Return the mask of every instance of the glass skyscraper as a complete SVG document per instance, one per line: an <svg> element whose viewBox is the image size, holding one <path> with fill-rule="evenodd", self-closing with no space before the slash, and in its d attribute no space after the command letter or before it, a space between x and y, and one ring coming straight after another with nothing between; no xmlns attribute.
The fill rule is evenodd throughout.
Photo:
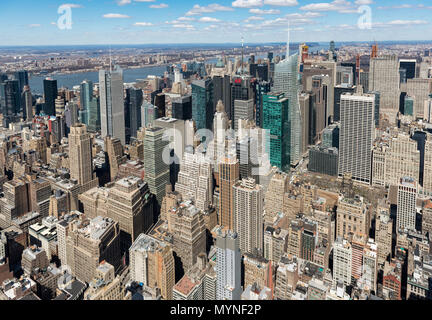
<svg viewBox="0 0 432 320"><path fill-rule="evenodd" d="M209 79L205 80L197 80L192 82L192 117L196 123L196 130L205 129L212 130L212 122L214 113L215 113L213 101L213 84L212 80Z"/></svg>
<svg viewBox="0 0 432 320"><path fill-rule="evenodd" d="M291 56L275 65L273 92L282 92L289 101L289 115L290 143L289 147L290 161L290 165L295 165L300 159L302 155L301 153L302 143L302 126L300 106L299 101L300 85L300 81L298 69L298 62L299 58L297 53Z"/></svg>
<svg viewBox="0 0 432 320"><path fill-rule="evenodd" d="M101 129L103 137L109 136L119 138L124 146L126 143L125 124L124 103L123 71L119 68L114 69L116 70L110 71L100 70L99 73L100 98L101 120Z"/></svg>
<svg viewBox="0 0 432 320"><path fill-rule="evenodd" d="M272 166L276 166L283 171L289 171L290 163L290 144L291 136L289 110L289 100L285 97L284 93L271 93L263 96L263 129L269 130L270 134L270 162Z"/></svg>
<svg viewBox="0 0 432 320"><path fill-rule="evenodd" d="M44 107L43 111L44 111L46 115L54 116L56 115L55 106L55 99L56 99L58 95L57 80L51 79L52 78L48 78L43 81L44 89L44 96L45 100Z"/></svg>

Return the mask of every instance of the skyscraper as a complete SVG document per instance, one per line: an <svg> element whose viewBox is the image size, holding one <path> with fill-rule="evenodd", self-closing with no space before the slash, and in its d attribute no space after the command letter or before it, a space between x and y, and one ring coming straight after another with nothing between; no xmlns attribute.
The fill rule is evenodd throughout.
<svg viewBox="0 0 432 320"><path fill-rule="evenodd" d="M44 111L46 115L54 116L56 115L55 108L55 99L58 97L57 80L51 79L52 78L48 78L43 81L44 89L44 95L45 101L43 111Z"/></svg>
<svg viewBox="0 0 432 320"><path fill-rule="evenodd" d="M141 112L141 108L143 100L143 93L141 89L132 88L128 88L126 91L127 98L125 107L128 112L126 113L129 119L128 120L129 127L127 128L131 137L137 137L137 132L142 125Z"/></svg>
<svg viewBox="0 0 432 320"><path fill-rule="evenodd" d="M263 129L266 129L270 131L270 161L272 165L277 167L283 171L289 171L290 163L290 147L291 141L290 137L292 132L290 128L289 100L286 98L284 93L271 93L263 96Z"/></svg>
<svg viewBox="0 0 432 320"><path fill-rule="evenodd" d="M29 85L29 83L28 72L25 70L18 70L20 71L16 71L14 75L14 79L18 81L19 85L19 92L22 93L24 89L24 87Z"/></svg>
<svg viewBox="0 0 432 320"><path fill-rule="evenodd" d="M381 96L380 108L382 113L385 113L389 115L391 121L395 120L394 118L399 108L399 103L400 83L399 64L398 57L394 55L390 56L383 56L372 58L370 62L369 83L369 89L372 91L376 91L380 92Z"/></svg>
<svg viewBox="0 0 432 320"><path fill-rule="evenodd" d="M214 99L215 107L219 100L223 100L222 101L225 107L225 111L228 115L230 113L231 105L231 79L229 75L217 75L213 77L214 89Z"/></svg>
<svg viewBox="0 0 432 320"><path fill-rule="evenodd" d="M86 126L82 124L77 124L71 127L71 131L69 135L69 150L70 166L71 178L77 180L79 184L84 185L93 180L94 176L93 173L92 150L92 144L90 136L87 132Z"/></svg>
<svg viewBox="0 0 432 320"><path fill-rule="evenodd" d="M253 87L251 83L252 78L249 76L242 76L237 76L233 77L233 82L231 86L231 102L230 109L227 113L230 120L234 120L235 114L235 100L248 100L253 99L254 96Z"/></svg>
<svg viewBox="0 0 432 320"><path fill-rule="evenodd" d="M238 130L238 121L241 120L248 120L253 121L254 119L254 101L255 100L252 99L248 100L235 100L234 103L234 119L233 117L234 125L234 130Z"/></svg>
<svg viewBox="0 0 432 320"><path fill-rule="evenodd" d="M241 285L241 253L239 247L239 240L237 234L231 231L225 232L218 228L216 242L217 255L216 258L216 272L217 276L216 287L216 300L239 300L242 292Z"/></svg>
<svg viewBox="0 0 432 320"><path fill-rule="evenodd" d="M219 205L219 217L220 225L230 230L235 230L234 209L234 204L233 187L239 178L239 161L234 157L228 157L219 162L219 184L220 188Z"/></svg>
<svg viewBox="0 0 432 320"><path fill-rule="evenodd" d="M145 180L148 184L151 192L155 195L160 206L162 204L162 200L165 195L166 187L170 182L170 172L169 163L166 163L163 155L168 145L168 141L163 140L164 129L157 127L151 127L146 129L146 132L144 142L144 165L146 174L145 176Z"/></svg>
<svg viewBox="0 0 432 320"><path fill-rule="evenodd" d="M290 164L295 165L300 159L302 155L301 151L302 147L302 129L301 112L299 104L299 98L300 88L298 67L298 55L297 53L293 55L275 65L274 85L273 90L276 92L280 92L285 94L285 98L288 98L289 102L289 114L290 146L289 148Z"/></svg>
<svg viewBox="0 0 432 320"><path fill-rule="evenodd" d="M31 121L32 120L34 115L33 112L33 98L29 86L25 86L22 95L23 110L24 112L25 118L27 121Z"/></svg>
<svg viewBox="0 0 432 320"><path fill-rule="evenodd" d="M99 73L100 101L101 121L102 137L110 136L118 138L124 146L126 143L125 124L124 105L123 71L120 68L117 68L113 71L100 70Z"/></svg>
<svg viewBox="0 0 432 320"><path fill-rule="evenodd" d="M211 129L212 127L213 113L214 115L215 108L213 100L213 83L211 79L207 79L205 80L196 80L192 82L192 117L196 123L196 130L205 129Z"/></svg>
<svg viewBox="0 0 432 320"><path fill-rule="evenodd" d="M398 186L397 209L397 215L396 220L398 229L407 230L416 230L416 212L417 190L417 186L416 182L413 178L409 177L402 177Z"/></svg>
<svg viewBox="0 0 432 320"><path fill-rule="evenodd" d="M338 173L340 177L347 173L351 173L354 180L369 184L371 181L371 167L372 145L374 137L374 131L375 127L374 116L375 99L374 95L344 94L341 99L341 123L339 143L339 168Z"/></svg>
<svg viewBox="0 0 432 320"><path fill-rule="evenodd" d="M257 184L253 178L238 181L233 187L234 203L234 216L235 226L234 231L238 234L240 249L243 253L253 253L257 250L262 253L263 247L263 220L264 194L263 187Z"/></svg>

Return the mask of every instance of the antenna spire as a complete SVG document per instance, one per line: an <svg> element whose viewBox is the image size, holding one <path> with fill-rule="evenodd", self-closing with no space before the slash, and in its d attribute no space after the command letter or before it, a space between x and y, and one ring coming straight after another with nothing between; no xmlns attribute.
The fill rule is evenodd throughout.
<svg viewBox="0 0 432 320"><path fill-rule="evenodd" d="M287 38L287 43L286 58L288 59L290 55L290 22L288 19L288 23Z"/></svg>

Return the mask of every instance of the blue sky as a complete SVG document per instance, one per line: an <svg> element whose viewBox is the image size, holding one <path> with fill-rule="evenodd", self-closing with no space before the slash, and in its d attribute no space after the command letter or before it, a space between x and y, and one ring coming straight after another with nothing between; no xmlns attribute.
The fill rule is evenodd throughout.
<svg viewBox="0 0 432 320"><path fill-rule="evenodd" d="M2 0L0 6L0 45L37 45L124 44L179 43L215 43L240 42L242 35L247 43L285 41L288 20L290 24L292 41L313 41L326 42L331 40L342 41L420 40L431 40L432 28L432 1L403 0L213 0L70 0L71 2L51 0ZM71 7L72 17L72 29L62 31L58 26L58 7L65 4ZM359 28L358 20L371 23L371 28Z"/></svg>

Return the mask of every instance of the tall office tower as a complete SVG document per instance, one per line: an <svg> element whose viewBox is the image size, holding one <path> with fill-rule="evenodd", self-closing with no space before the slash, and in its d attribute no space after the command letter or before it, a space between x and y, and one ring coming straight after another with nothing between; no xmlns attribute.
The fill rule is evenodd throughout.
<svg viewBox="0 0 432 320"><path fill-rule="evenodd" d="M299 104L300 82L299 84L298 61L298 54L295 54L282 61L275 66L274 85L273 90L276 92L280 92L285 94L285 98L288 98L289 102L289 127L285 129L289 130L290 147L289 150L290 164L295 165L300 159L302 155L301 151L302 145L302 127L301 112Z"/></svg>
<svg viewBox="0 0 432 320"><path fill-rule="evenodd" d="M77 180L79 184L84 185L90 182L94 179L93 171L92 152L92 144L90 136L87 132L86 126L82 124L77 124L71 127L71 131L68 138L69 140L69 150L70 168L71 178Z"/></svg>
<svg viewBox="0 0 432 320"><path fill-rule="evenodd" d="M291 137L292 131L290 128L291 125L289 107L290 103L284 93L271 93L264 96L263 107L263 129L266 129L270 131L270 159L271 165L277 167L283 171L289 171L292 147L292 141Z"/></svg>
<svg viewBox="0 0 432 320"><path fill-rule="evenodd" d="M278 214L284 212L284 196L288 189L289 178L287 174L278 172L276 172L271 179L266 192L265 197L265 222L273 224L274 220Z"/></svg>
<svg viewBox="0 0 432 320"><path fill-rule="evenodd" d="M231 102L230 109L227 113L230 120L234 120L235 114L235 106L234 104L236 100L249 100L254 98L254 92L251 83L252 78L250 76L246 76L237 76L233 77L233 81L231 87ZM225 106L225 107L227 111L227 106Z"/></svg>
<svg viewBox="0 0 432 320"><path fill-rule="evenodd" d="M384 180L385 186L398 185L402 177L408 176L413 178L417 181L420 181L421 158L421 153L418 149L418 143L407 134L399 133L389 140L388 147L384 149L385 162L384 171ZM378 180L381 176L377 174ZM375 155L372 160L376 160Z"/></svg>
<svg viewBox="0 0 432 320"><path fill-rule="evenodd" d="M157 118L165 117L166 115L166 96L164 93L160 93L160 91L154 95L154 98L152 93L152 100L154 105L157 109L158 113L156 117Z"/></svg>
<svg viewBox="0 0 432 320"><path fill-rule="evenodd" d="M3 115L3 126L6 127L8 126L10 122L15 122L15 116L20 113L21 109L21 94L19 91L19 85L18 81L14 80L7 80L0 84L0 100L1 110L0 110Z"/></svg>
<svg viewBox="0 0 432 320"><path fill-rule="evenodd" d="M170 170L169 165L163 155L165 150L168 145L168 142L163 140L164 130L163 128L155 127L146 128L146 133L144 143L144 165L146 174L145 176L145 180L148 184L150 190L155 196L160 206L165 195L166 187L170 182Z"/></svg>
<svg viewBox="0 0 432 320"><path fill-rule="evenodd" d="M333 244L333 285L337 284L338 282L342 282L346 286L351 285L352 263L352 248L350 243L345 239L338 237Z"/></svg>
<svg viewBox="0 0 432 320"><path fill-rule="evenodd" d="M354 67L354 71L352 66L348 66L338 65L336 68L336 73L337 71L336 78L336 85L339 85L345 87L350 87L354 85L355 78L354 77L355 68Z"/></svg>
<svg viewBox="0 0 432 320"><path fill-rule="evenodd" d="M261 254L263 251L263 223L264 191L262 186L257 184L253 178L249 178L238 182L233 186L234 221L234 231L238 234L240 249L243 253L254 253L257 249Z"/></svg>
<svg viewBox="0 0 432 320"><path fill-rule="evenodd" d="M194 80L192 83L192 117L195 121L197 130L204 129L212 129L212 121L214 112L213 91L213 83L211 79L205 80Z"/></svg>
<svg viewBox="0 0 432 320"><path fill-rule="evenodd" d="M349 87L335 86L334 89L334 121L336 122L340 121L340 116L341 98L343 94L347 93L351 93L351 94L355 93L356 87Z"/></svg>
<svg viewBox="0 0 432 320"><path fill-rule="evenodd" d="M234 202L233 187L239 179L239 162L235 157L231 156L221 160L218 165L219 167L219 184L220 188L219 197L219 224L224 227L230 230L235 230L234 206Z"/></svg>
<svg viewBox="0 0 432 320"><path fill-rule="evenodd" d="M432 79L419 79L407 79L407 95L414 98L414 116L420 117L424 117L424 107L425 101L429 100L429 97L432 92Z"/></svg>
<svg viewBox="0 0 432 320"><path fill-rule="evenodd" d="M223 104L225 107L225 112L230 115L231 103L231 77L228 75L217 75L212 78L214 85L214 99L213 101L215 105L215 110L216 108L216 104L220 101L218 100L222 100Z"/></svg>
<svg viewBox="0 0 432 320"><path fill-rule="evenodd" d="M378 247L377 252L378 258L378 262L381 266L391 257L392 253L392 239L393 221L390 216L389 208L383 208L379 207L377 210L377 214L375 230L375 241Z"/></svg>
<svg viewBox="0 0 432 320"><path fill-rule="evenodd" d="M52 78L48 78L43 81L44 91L44 97L45 101L43 110L46 115L54 115L56 114L55 109L55 99L58 97L57 80L51 79Z"/></svg>
<svg viewBox="0 0 432 320"><path fill-rule="evenodd" d="M312 101L312 121L310 125L312 129L313 136L310 137L314 142L318 140L322 133L322 132L327 125L331 117L328 113L329 109L327 105L329 100L328 97L329 88L332 84L331 78L327 75L313 75L311 81L312 79L312 85L311 96L315 98Z"/></svg>
<svg viewBox="0 0 432 320"><path fill-rule="evenodd" d="M381 96L380 108L381 112L388 115L390 121L394 121L399 108L400 83L399 64L398 57L394 55L390 56L383 56L372 58L370 62L369 81L369 89L372 91L376 91L380 92Z"/></svg>
<svg viewBox="0 0 432 320"><path fill-rule="evenodd" d="M209 142L207 153L206 153L212 162L217 165L221 160L225 158L227 150L227 143L226 138L228 134L228 130L231 128L231 123L226 112L222 101L220 99L216 108L216 112L214 116L213 123L213 140ZM218 168L215 168L216 173Z"/></svg>
<svg viewBox="0 0 432 320"><path fill-rule="evenodd" d="M369 92L369 72L366 72L362 70L359 74L359 81L358 85L361 85L363 88L364 92Z"/></svg>
<svg viewBox="0 0 432 320"><path fill-rule="evenodd" d="M158 108L151 104L145 101L141 107L141 126L144 128L153 125L153 121L159 117L158 112L159 114Z"/></svg>
<svg viewBox="0 0 432 320"><path fill-rule="evenodd" d="M177 97L172 99L171 104L172 102L172 118L178 119L181 120L188 120L192 119L192 96L190 95L184 95L186 96Z"/></svg>
<svg viewBox="0 0 432 320"><path fill-rule="evenodd" d="M94 278L97 268L102 261L106 261L114 266L117 271L120 266L121 259L120 242L120 232L118 223L109 218L104 218L99 216L91 220L83 219L73 221L69 228L71 228L67 235L66 244L66 248L67 262L70 267L73 274L82 281L89 282Z"/></svg>
<svg viewBox="0 0 432 320"><path fill-rule="evenodd" d="M119 68L117 68L113 71L99 70L99 77L100 103L102 137L110 136L118 138L124 146L126 143L125 126L124 103L123 71Z"/></svg>
<svg viewBox="0 0 432 320"><path fill-rule="evenodd" d="M310 94L306 93L301 93L299 97L299 104L301 113L302 125L302 135L303 137L302 142L301 153L304 154L307 152L310 140L310 124L312 96Z"/></svg>
<svg viewBox="0 0 432 320"><path fill-rule="evenodd" d="M14 73L14 80L17 80L19 84L19 92L22 93L24 89L24 87L29 85L29 82L28 71L24 70L19 70Z"/></svg>
<svg viewBox="0 0 432 320"><path fill-rule="evenodd" d="M371 221L370 212L363 198L357 196L353 198L341 196L339 199L339 204L337 210L337 217L336 236L341 237L348 240L350 235L357 233L368 235Z"/></svg>
<svg viewBox="0 0 432 320"><path fill-rule="evenodd" d="M416 78L417 60L415 59L400 59L399 63L400 67L400 69L404 69L406 72L406 79L412 79Z"/></svg>
<svg viewBox="0 0 432 320"><path fill-rule="evenodd" d="M264 95L270 92L271 92L271 82L262 81L260 82L256 82L255 95L256 108L255 113L255 122L258 127L262 128L263 124L263 99Z"/></svg>
<svg viewBox="0 0 432 320"><path fill-rule="evenodd" d="M24 117L27 121L31 121L32 120L34 115L33 106L33 98L29 86L25 86L23 90L22 96L22 100L23 106Z"/></svg>
<svg viewBox="0 0 432 320"><path fill-rule="evenodd" d="M239 240L237 234L230 231L225 232L220 229L217 230L216 247L217 252L216 257L216 271L217 277L216 300L240 300L242 291L241 284L241 252L239 248Z"/></svg>
<svg viewBox="0 0 432 320"><path fill-rule="evenodd" d="M64 114L67 127L69 128L74 125L74 124L79 123L79 112L78 101L74 100L66 104Z"/></svg>
<svg viewBox="0 0 432 320"><path fill-rule="evenodd" d="M168 214L169 215L168 220L171 224L171 229L174 240L173 242L176 255L181 259L183 269L186 273L197 261L198 254L206 253L206 227L203 213L191 204L186 202L181 204L178 207L172 208Z"/></svg>
<svg viewBox="0 0 432 320"><path fill-rule="evenodd" d="M107 216L112 219L119 222L121 234L122 250L127 250L133 241L142 233L146 233L153 226L153 197L150 192L148 185L138 178L130 176L126 178L116 181L113 187L109 189L108 196L106 200L107 208Z"/></svg>
<svg viewBox="0 0 432 320"><path fill-rule="evenodd" d="M346 172L352 174L352 179L365 183L370 183L372 179L371 174L372 145L374 137L375 124L374 119L374 113L375 99L374 95L362 95L352 94L354 95L344 94L341 99L341 123L339 147L339 176L343 176Z"/></svg>
<svg viewBox="0 0 432 320"><path fill-rule="evenodd" d="M65 101L63 97L59 96L55 99L55 112L56 116L59 116L64 114L65 108Z"/></svg>
<svg viewBox="0 0 432 320"><path fill-rule="evenodd" d="M396 219L397 225L397 229L408 230L416 231L416 212L417 190L417 184L415 179L410 177L402 177L398 186L397 209L397 214Z"/></svg>
<svg viewBox="0 0 432 320"><path fill-rule="evenodd" d="M363 262L362 277L361 279L364 289L376 292L377 290L377 277L378 273L377 252L378 248L377 244L372 240L374 239L369 239L364 249L363 258Z"/></svg>
<svg viewBox="0 0 432 320"><path fill-rule="evenodd" d="M162 297L166 300L171 300L173 288L175 284L175 273L174 258L172 248L170 244L163 242L142 233L135 241L129 250L130 260L130 272L132 280L145 285L151 288L160 288Z"/></svg>
<svg viewBox="0 0 432 320"><path fill-rule="evenodd" d="M245 120L254 121L254 101L255 100L252 99L248 100L235 100L234 103L234 120L233 118L234 124L234 130L238 130L239 127L238 122L240 120Z"/></svg>
<svg viewBox="0 0 432 320"><path fill-rule="evenodd" d="M334 124L329 126L323 131L322 140L322 146L326 148L338 148L339 146L339 135L340 129L338 124Z"/></svg>
<svg viewBox="0 0 432 320"><path fill-rule="evenodd" d="M432 192L432 135L428 134L425 142L424 153L424 158L423 179L423 189L426 194L431 194Z"/></svg>
<svg viewBox="0 0 432 320"><path fill-rule="evenodd" d="M209 161L206 161L205 156L201 153L196 153L194 154L186 152L180 165L180 171L178 176L178 180L175 186L175 190L182 195L183 200L191 200L199 210L204 211L208 210L208 209L213 202L213 175L211 165Z"/></svg>
<svg viewBox="0 0 432 320"><path fill-rule="evenodd" d="M131 137L135 137L136 139L138 129L142 126L141 112L141 108L143 100L143 91L140 89L132 88L128 88L126 91L127 99L126 99L128 114L129 125L128 129Z"/></svg>
<svg viewBox="0 0 432 320"><path fill-rule="evenodd" d="M110 176L112 182L117 178L119 166L127 161L127 158L123 151L123 147L119 139L108 136L104 139L104 150L107 156L110 170Z"/></svg>

